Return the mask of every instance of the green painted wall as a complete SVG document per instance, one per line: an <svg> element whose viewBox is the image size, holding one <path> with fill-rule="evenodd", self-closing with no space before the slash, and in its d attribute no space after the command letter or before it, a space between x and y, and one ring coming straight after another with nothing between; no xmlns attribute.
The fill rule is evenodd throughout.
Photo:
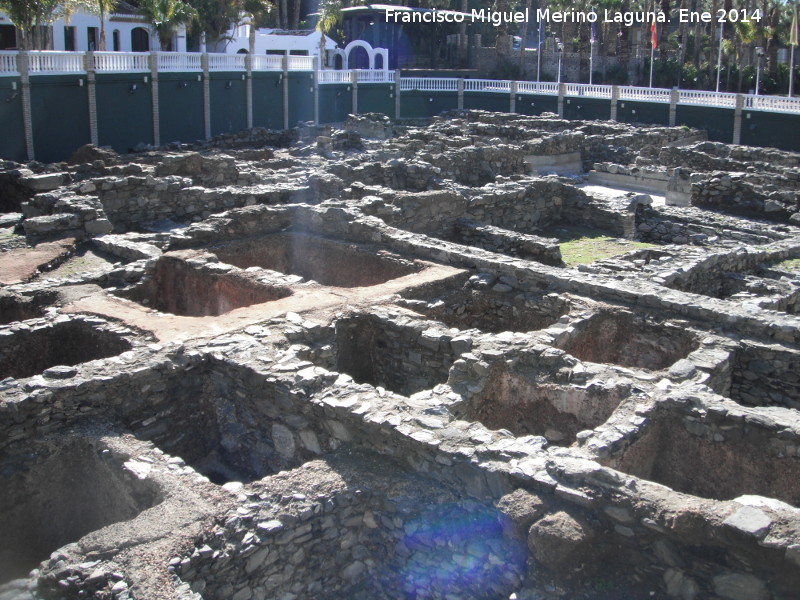
<svg viewBox="0 0 800 600"><path fill-rule="evenodd" d="M241 72L218 72L209 74L210 85L211 131L212 136L224 133L234 133L245 129L247 125L246 112L246 85Z"/></svg>
<svg viewBox="0 0 800 600"><path fill-rule="evenodd" d="M88 95L85 76L71 75L45 76L40 75L31 77L31 106L35 155L37 160L44 162L55 162L68 159L77 148L91 141L89 126Z"/></svg>
<svg viewBox="0 0 800 600"><path fill-rule="evenodd" d="M0 82L0 126L3 132L0 136L0 158L12 160L18 162L27 162L27 154L25 144L24 128L19 77L1 77Z"/></svg>
<svg viewBox="0 0 800 600"><path fill-rule="evenodd" d="M346 84L325 84L319 86L319 117L320 123L339 123L344 122L348 114L352 113L352 90L350 86ZM363 103L359 93L359 104Z"/></svg>
<svg viewBox="0 0 800 600"><path fill-rule="evenodd" d="M204 139L205 131L203 105L203 82L198 80L199 73L165 73L159 75L159 101L160 135L162 144L178 141L188 143Z"/></svg>
<svg viewBox="0 0 800 600"><path fill-rule="evenodd" d="M568 119L585 120L596 120L594 119L606 120L610 119L611 101L603 99L580 97L565 97L564 104L564 117Z"/></svg>
<svg viewBox="0 0 800 600"><path fill-rule="evenodd" d="M618 100L617 109L617 121L627 123L639 123L661 125L669 125L669 103L644 102L625 100Z"/></svg>
<svg viewBox="0 0 800 600"><path fill-rule="evenodd" d="M96 79L96 98L98 129L98 141L100 146L110 146L118 152L125 153L131 150L139 143L153 144L151 81L148 74L97 74ZM149 83L143 82L147 76Z"/></svg>
<svg viewBox="0 0 800 600"><path fill-rule="evenodd" d="M741 143L747 145L756 145L773 147L785 150L800 151L800 115L783 113L774 113L755 111L744 111L742 115Z"/></svg>
<svg viewBox="0 0 800 600"><path fill-rule="evenodd" d="M401 92L401 103L400 118L428 118L436 115L443 111L454 109L458 108L458 92L430 92L413 90Z"/></svg>
<svg viewBox="0 0 800 600"><path fill-rule="evenodd" d="M676 125L685 125L708 131L709 140L731 143L733 138L734 109L729 109L698 106L686 106L678 105L676 111Z"/></svg>
<svg viewBox="0 0 800 600"><path fill-rule="evenodd" d="M464 92L464 109L477 109L498 112L510 112L510 93L482 92Z"/></svg>
<svg viewBox="0 0 800 600"><path fill-rule="evenodd" d="M299 122L314 121L314 111L313 90L314 86L313 75L311 72L289 72L289 127L295 127Z"/></svg>
<svg viewBox="0 0 800 600"><path fill-rule="evenodd" d="M557 113L558 107L558 101L557 96L525 94L521 94L517 96L516 108L516 112L524 115L535 116L545 112Z"/></svg>
<svg viewBox="0 0 800 600"><path fill-rule="evenodd" d="M278 72L253 72L253 126L271 129L283 129L283 101L282 74Z"/></svg>
<svg viewBox="0 0 800 600"><path fill-rule="evenodd" d="M381 113L391 118L395 118L395 86L384 84L360 84L358 90L358 109L359 113L363 113L372 112Z"/></svg>

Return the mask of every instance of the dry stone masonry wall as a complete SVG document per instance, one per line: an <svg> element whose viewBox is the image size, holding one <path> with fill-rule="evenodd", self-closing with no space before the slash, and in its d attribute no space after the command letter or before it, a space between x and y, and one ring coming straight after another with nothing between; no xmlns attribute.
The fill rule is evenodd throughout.
<svg viewBox="0 0 800 600"><path fill-rule="evenodd" d="M219 600L334 598L436 599L677 598L683 600L790 600L800 588L800 293L796 154L704 142L691 130L456 110L417 127L367 115L349 120L345 131L307 126L285 132L254 131L124 156L86 146L67 164L4 165L0 178L3 269L0 310L0 600L66 599ZM611 242L629 250L579 265L570 242L588 239L597 253Z"/></svg>

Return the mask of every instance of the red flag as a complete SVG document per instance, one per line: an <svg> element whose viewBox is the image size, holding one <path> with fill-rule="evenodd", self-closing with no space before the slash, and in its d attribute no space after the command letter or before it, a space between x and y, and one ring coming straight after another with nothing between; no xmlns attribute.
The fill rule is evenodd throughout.
<svg viewBox="0 0 800 600"><path fill-rule="evenodd" d="M657 49L657 35L656 20L654 19L651 25L651 42L653 49Z"/></svg>

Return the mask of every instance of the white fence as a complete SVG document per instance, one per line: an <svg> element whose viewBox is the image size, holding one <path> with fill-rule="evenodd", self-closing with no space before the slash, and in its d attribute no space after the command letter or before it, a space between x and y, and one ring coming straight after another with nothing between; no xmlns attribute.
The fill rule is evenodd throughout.
<svg viewBox="0 0 800 600"><path fill-rule="evenodd" d="M149 53L105 52L94 52L92 56L94 69L98 72L113 72L117 73L134 72L147 72L150 70L149 61Z"/></svg>
<svg viewBox="0 0 800 600"><path fill-rule="evenodd" d="M243 71L246 69L245 58L245 54L208 54L209 64L209 71Z"/></svg>
<svg viewBox="0 0 800 600"><path fill-rule="evenodd" d="M517 92L520 94L556 95L557 96L559 92L559 87L557 83L543 82L530 82L527 81L523 82L518 82L518 87Z"/></svg>
<svg viewBox="0 0 800 600"><path fill-rule="evenodd" d="M401 78L401 83L400 87L401 91L414 91L458 91L459 79L455 78L436 78L411 77L407 78Z"/></svg>
<svg viewBox="0 0 800 600"><path fill-rule="evenodd" d="M671 90L658 88L645 88L629 86L619 86L619 100L626 100L652 102L667 103L671 103Z"/></svg>
<svg viewBox="0 0 800 600"><path fill-rule="evenodd" d="M160 52L157 55L157 67L159 72L186 72L201 71L202 69L200 54L196 53L182 53Z"/></svg>
<svg viewBox="0 0 800 600"><path fill-rule="evenodd" d="M87 60L97 73L138 73L150 71L150 53L118 52L93 52L29 51L28 56L28 70L31 75L85 73ZM511 93L513 82L502 80L419 77L403 77L400 81L400 91L458 92L461 80L465 92ZM279 71L284 69L284 58L289 71L314 71L316 59L312 56L252 55L252 71ZM364 70L350 71L322 70L318 72L319 84L351 83L351 73L355 72L358 83L394 83L395 72L386 70ZM156 67L159 72L199 72L203 70L200 53L156 52ZM678 104L724 108L735 108L738 94L693 90L678 90ZM800 114L800 99L781 96L765 96L743 95L745 110ZM671 103L673 90L629 86L618 86L619 100L665 103ZM246 54L212 54L208 55L208 67L210 71L246 71ZM608 99L613 97L613 86L564 83L564 95L570 97L586 97ZM516 84L518 94L559 95L559 83L521 81ZM0 51L0 76L18 76L17 63L18 51Z"/></svg>
<svg viewBox="0 0 800 600"><path fill-rule="evenodd" d="M18 75L17 66L17 52L9 51L0 51L0 76Z"/></svg>
<svg viewBox="0 0 800 600"><path fill-rule="evenodd" d="M34 51L29 53L29 71L31 75L44 74L59 74L84 73L84 59L85 53L81 52L41 51Z"/></svg>
<svg viewBox="0 0 800 600"><path fill-rule="evenodd" d="M478 79L466 79L464 82L464 92L499 92L510 93L511 87L511 81Z"/></svg>
<svg viewBox="0 0 800 600"><path fill-rule="evenodd" d="M283 57L276 55L252 55L252 69L255 71L279 71L283 70Z"/></svg>

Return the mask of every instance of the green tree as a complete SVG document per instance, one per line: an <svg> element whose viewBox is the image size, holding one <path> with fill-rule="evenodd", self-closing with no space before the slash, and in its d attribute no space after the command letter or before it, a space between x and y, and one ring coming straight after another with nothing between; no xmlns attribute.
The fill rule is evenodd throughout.
<svg viewBox="0 0 800 600"><path fill-rule="evenodd" d="M325 46L325 36L329 33L333 31L340 21L342 14L342 0L321 0L319 6L318 18L316 28L320 33L320 68L324 68Z"/></svg>
<svg viewBox="0 0 800 600"><path fill-rule="evenodd" d="M232 24L237 23L243 10L243 0L187 0L188 4L192 6L197 12L197 26L200 32L205 33L207 43L213 45L224 39L226 32L230 29Z"/></svg>
<svg viewBox="0 0 800 600"><path fill-rule="evenodd" d="M38 49L45 49L48 44L48 37L47 28L59 17L72 11L79 2L73 0L0 0L0 9L6 13L18 31L18 44L23 50Z"/></svg>
<svg viewBox="0 0 800 600"><path fill-rule="evenodd" d="M189 26L198 19L198 14L194 7L179 0L139 0L139 12L146 17L156 30L162 50L168 48L171 42L174 32L179 25L183 24Z"/></svg>

